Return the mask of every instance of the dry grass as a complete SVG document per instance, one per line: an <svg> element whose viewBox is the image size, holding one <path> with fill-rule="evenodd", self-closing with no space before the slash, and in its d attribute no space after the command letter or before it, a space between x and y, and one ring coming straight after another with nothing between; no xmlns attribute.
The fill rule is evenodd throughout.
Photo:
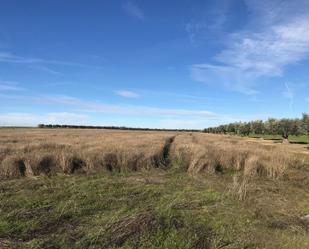
<svg viewBox="0 0 309 249"><path fill-rule="evenodd" d="M309 211L309 194L307 190L309 186L309 172L308 161L290 145L274 144L270 146L248 139L199 133L190 133L56 129L0 129L0 175L5 178L24 178L15 180L0 180L0 206L0 248L192 248L308 248L308 237L309 227L303 218ZM42 174L54 177L33 177ZM108 173L128 171L126 174Z"/></svg>
<svg viewBox="0 0 309 249"><path fill-rule="evenodd" d="M124 131L90 130L81 130L59 129L55 130L23 129L2 129L0 132L0 176L8 178L12 178L44 174L49 175L59 172L69 173L84 172L91 172L100 170L119 171L149 169L153 167L157 167L164 166L166 158L166 151L174 134L166 132L146 132Z"/></svg>
<svg viewBox="0 0 309 249"><path fill-rule="evenodd" d="M247 177L264 176L269 178L276 179L284 177L288 169L292 167L301 167L304 159L290 152L287 146L279 144L270 148L267 148L257 143L237 139L229 137L206 134L193 134L190 136L182 134L177 136L171 150L172 155L170 156L177 161L183 161L186 170L190 173L211 172L211 173L229 171L241 171Z"/></svg>
<svg viewBox="0 0 309 249"><path fill-rule="evenodd" d="M170 166L181 168L191 174L197 174L202 172L213 173L221 173L230 171L243 172L244 176L249 177L263 176L274 179L283 178L289 168L303 165L300 157L296 159L294 154L289 153L288 145L277 144L276 146L267 147L251 140L245 140L234 137L197 133L150 132L129 131L60 129L0 129L0 177L9 178L16 178L25 176L50 175L61 173L84 173L95 172L104 170L121 172L142 170Z"/></svg>

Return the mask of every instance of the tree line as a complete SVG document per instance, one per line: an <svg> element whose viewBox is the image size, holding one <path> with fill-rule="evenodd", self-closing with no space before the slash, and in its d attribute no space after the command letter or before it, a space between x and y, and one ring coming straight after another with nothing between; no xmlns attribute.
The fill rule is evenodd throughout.
<svg viewBox="0 0 309 249"><path fill-rule="evenodd" d="M224 125L220 125L216 127L212 127L204 129L204 132L209 133L219 133L224 134L229 133L242 135L247 136L250 134L280 135L285 139L287 139L289 135L309 135L309 114L303 113L301 118L290 119L284 118L280 119L270 118L266 121L258 120L247 122L237 122L231 123Z"/></svg>
<svg viewBox="0 0 309 249"><path fill-rule="evenodd" d="M169 131L188 132L201 132L201 130L193 129L171 129L151 128L139 128L120 126L100 126L80 125L69 125L51 124L38 124L38 128L60 128L87 129L104 129L123 130L128 130L147 131Z"/></svg>

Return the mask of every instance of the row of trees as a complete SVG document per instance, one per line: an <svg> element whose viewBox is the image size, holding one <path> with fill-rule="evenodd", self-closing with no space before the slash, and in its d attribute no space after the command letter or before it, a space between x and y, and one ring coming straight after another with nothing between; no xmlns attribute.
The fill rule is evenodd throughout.
<svg viewBox="0 0 309 249"><path fill-rule="evenodd" d="M128 130L155 131L180 131L195 132L199 132L202 130L186 129L169 129L149 128L138 128L128 127L120 126L122 127L116 126L99 126L79 125L68 125L50 124L40 124L39 123L38 128L62 128L81 129L109 129L124 130Z"/></svg>
<svg viewBox="0 0 309 249"><path fill-rule="evenodd" d="M249 122L236 122L225 125L221 125L216 127L212 127L204 129L204 132L209 133L231 133L248 136L250 134L259 134L276 135L280 135L284 138L287 139L289 135L309 135L309 114L303 113L302 118L290 119L279 119L269 118L267 121L257 120Z"/></svg>

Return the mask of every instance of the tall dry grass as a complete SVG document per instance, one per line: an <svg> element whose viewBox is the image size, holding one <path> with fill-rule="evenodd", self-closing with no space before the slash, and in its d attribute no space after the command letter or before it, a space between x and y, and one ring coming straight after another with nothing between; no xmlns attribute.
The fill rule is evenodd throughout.
<svg viewBox="0 0 309 249"><path fill-rule="evenodd" d="M228 171L241 171L247 177L264 176L269 178L276 179L283 177L287 171L288 168L300 163L300 160L290 153L285 145L277 145L270 148L253 142L241 140L225 136L221 136L208 134L193 134L190 136L182 134L177 136L171 150L171 157L177 161L182 161L182 165L185 165L185 169L190 173L211 172L210 173Z"/></svg>
<svg viewBox="0 0 309 249"><path fill-rule="evenodd" d="M166 148L169 144L171 138L176 134L167 132L120 131L102 130L90 130L52 129L8 129L6 130L0 130L0 177L7 178L13 178L25 176L39 175L43 174L50 175L60 172L69 173L76 173L78 172L87 173L101 170L114 171L140 170L155 167L165 166L166 160Z"/></svg>
<svg viewBox="0 0 309 249"><path fill-rule="evenodd" d="M0 177L7 178L13 178L26 176L49 175L60 173L85 173L101 171L115 171L119 172L145 170L157 167L177 167L191 174L197 174L203 172L211 173L240 172L246 177L264 176L269 178L276 179L283 177L289 168L300 163L289 152L286 145L279 145L267 148L261 144L232 137L200 133L185 133L142 131L129 131L61 129L0 129Z"/></svg>

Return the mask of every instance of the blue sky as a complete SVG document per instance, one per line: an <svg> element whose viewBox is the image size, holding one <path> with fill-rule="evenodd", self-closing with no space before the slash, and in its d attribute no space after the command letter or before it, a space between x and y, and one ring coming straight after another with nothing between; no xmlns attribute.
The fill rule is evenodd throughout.
<svg viewBox="0 0 309 249"><path fill-rule="evenodd" d="M105 125L119 125L137 127L180 128L202 128L239 120L264 119L270 117L300 117L302 112L309 112L309 1L303 0L288 1L276 0L235 0L191 1L187 0L163 1L147 1L137 0L111 1L3 0L0 4L0 125L23 125L30 126L42 123Z"/></svg>

